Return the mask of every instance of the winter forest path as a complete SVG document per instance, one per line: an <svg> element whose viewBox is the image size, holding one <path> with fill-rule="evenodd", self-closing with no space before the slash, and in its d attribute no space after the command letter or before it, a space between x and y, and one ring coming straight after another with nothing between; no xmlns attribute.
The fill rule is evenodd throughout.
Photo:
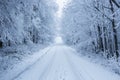
<svg viewBox="0 0 120 80"><path fill-rule="evenodd" d="M30 66L30 68L26 70L13 80L120 80L120 77L117 75L111 72L107 71L100 66L97 65L88 61L89 60L84 60L83 58L76 55L75 52L76 54L75 50L67 46L63 45L54 45L56 46L52 46L52 47L41 59L37 61L34 65Z"/></svg>

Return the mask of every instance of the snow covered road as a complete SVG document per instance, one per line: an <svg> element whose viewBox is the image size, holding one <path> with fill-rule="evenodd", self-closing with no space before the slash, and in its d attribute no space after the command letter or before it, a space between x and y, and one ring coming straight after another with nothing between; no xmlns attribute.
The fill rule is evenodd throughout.
<svg viewBox="0 0 120 80"><path fill-rule="evenodd" d="M102 67L88 61L89 60L84 60L84 59L80 57L75 54L76 53L75 50L67 46L61 45L56 45L52 47L42 58L37 61L34 65L30 66L30 68L26 70L17 77L13 79L16 80L120 80L120 76L117 75L113 73L106 70Z"/></svg>

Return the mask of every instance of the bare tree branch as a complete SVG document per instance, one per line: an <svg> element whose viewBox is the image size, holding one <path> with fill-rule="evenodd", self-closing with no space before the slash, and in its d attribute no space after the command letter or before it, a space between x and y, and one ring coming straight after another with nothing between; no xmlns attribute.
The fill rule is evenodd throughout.
<svg viewBox="0 0 120 80"><path fill-rule="evenodd" d="M95 7L94 8L105 16L108 20L112 21L112 19L110 18L99 9L100 8Z"/></svg>
<svg viewBox="0 0 120 80"><path fill-rule="evenodd" d="M119 8L120 8L120 6L117 2L116 0L112 0L113 3Z"/></svg>

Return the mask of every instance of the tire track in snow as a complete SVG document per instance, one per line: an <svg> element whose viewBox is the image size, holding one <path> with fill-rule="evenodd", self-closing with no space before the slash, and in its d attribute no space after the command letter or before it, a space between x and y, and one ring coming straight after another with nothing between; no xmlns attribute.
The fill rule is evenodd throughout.
<svg viewBox="0 0 120 80"><path fill-rule="evenodd" d="M65 76L66 77L66 70L63 68L63 65L61 64L61 61L59 61L59 58L63 59L64 61L66 61L64 60L64 56L62 57L60 55L63 55L63 53L60 52L60 48L56 49L56 55L54 61L53 61L53 65L52 65L51 71L48 73L51 74L51 72L54 74L55 76L52 75L52 79L50 78L50 80L66 80ZM56 63L57 63L57 64ZM56 65L55 65L56 64ZM53 70L54 69L54 70ZM48 79L47 80L48 80Z"/></svg>
<svg viewBox="0 0 120 80"><path fill-rule="evenodd" d="M67 52L68 54L68 50L64 50L65 52L65 54L64 54L69 65L71 69L71 70L77 78L79 80L85 80L83 76L81 75L83 74L79 74L76 72L78 71L74 69L76 68L72 65L74 65L68 57Z"/></svg>
<svg viewBox="0 0 120 80"><path fill-rule="evenodd" d="M45 70L44 70L42 75L41 76L39 80L51 80L51 78L54 78L52 80L59 80L57 75L59 74L60 69L56 66L56 60L59 64L58 59L59 55L58 57L59 52L58 54L59 49L56 47L56 49L54 49L55 53L51 61L50 61L48 66L46 66ZM52 76L49 78L50 75L53 75L51 74L55 72L54 71L58 73L54 74L55 75L53 76ZM57 69L55 68L57 67ZM63 79L62 78L62 80L63 80Z"/></svg>
<svg viewBox="0 0 120 80"><path fill-rule="evenodd" d="M15 80L21 75L28 70L33 66L39 62L39 61L45 57L45 55L47 55L53 47L50 47L40 58L35 61L37 62L35 62L29 66L27 67L22 71L14 77L10 80Z"/></svg>
<svg viewBox="0 0 120 80"><path fill-rule="evenodd" d="M49 67L51 67L50 70L45 72L46 74L47 75L43 75L43 79L40 80L77 80L76 76L71 70L71 68L67 60L66 59L65 54L64 56L65 52L64 49L59 46L55 48L55 52L56 51L54 59L52 63L50 64L53 64Z"/></svg>
<svg viewBox="0 0 120 80"><path fill-rule="evenodd" d="M84 68L82 66L79 66L79 69L78 69L78 66L75 65L75 63L73 61L76 61L76 60L74 60L71 58L72 56L70 57L70 55L77 56L74 53L71 53L70 51L69 52L66 52L65 56L66 55L66 57L71 67L72 70L76 75L79 78L79 80L88 80L89 77L89 80L94 80L91 76L89 76L89 74L85 70L83 70ZM84 76L85 73L87 75L87 77L86 76ZM84 71L84 74L83 71ZM82 69L82 70L81 69ZM87 78L87 79L86 79Z"/></svg>
<svg viewBox="0 0 120 80"><path fill-rule="evenodd" d="M52 64L55 59L55 54L56 56L55 52L56 53L55 51L54 54L51 59L48 63L48 65L46 65L44 69L41 73L42 73L39 78L39 80L44 80L44 79L48 74L53 64Z"/></svg>

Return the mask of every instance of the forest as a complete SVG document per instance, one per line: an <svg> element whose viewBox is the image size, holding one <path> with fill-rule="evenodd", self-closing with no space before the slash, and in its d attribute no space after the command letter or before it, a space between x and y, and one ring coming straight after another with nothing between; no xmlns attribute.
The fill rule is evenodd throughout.
<svg viewBox="0 0 120 80"><path fill-rule="evenodd" d="M48 42L52 42L52 38L53 32L52 34L52 29L51 25L52 25L54 21L55 20L51 18L53 17L55 10L54 5L50 5L52 4L52 1L48 2L47 0L31 0L33 1L25 0L0 0L0 46L1 48L9 46L13 46L23 44L35 43L44 44L48 44Z"/></svg>
<svg viewBox="0 0 120 80"><path fill-rule="evenodd" d="M61 74L60 79L55 78L58 80L98 80L103 74L96 74L98 77L95 77L94 69L93 71L94 79L90 78L89 79L85 76L83 76L82 69L79 71L81 67L77 66L80 64L83 66L89 66L89 65L85 65L90 62L90 67L95 65L97 64L106 68L116 74L120 76L120 0L0 0L0 80L49 80L54 80L53 76L52 73L55 75L54 77L58 77L57 74ZM28 79L22 76L24 79L20 78L23 73L24 76L24 72L29 71L29 68L32 72L27 72L31 74L26 76L34 75L32 74L33 71L36 75L40 73L39 79L32 78ZM74 77L73 75L82 75L80 79ZM119 80L120 77L114 76L115 80ZM104 77L99 79L101 80L105 80L109 78ZM89 74L92 74L92 70L89 69L88 70ZM83 67L83 71L85 69L87 73L87 67ZM34 66L37 66L36 70L30 69L32 68L35 69ZM76 61L79 56L81 60ZM84 57L88 62L82 60ZM67 70L69 76L64 75L62 74L67 74ZM98 73L102 70L98 68ZM37 73L37 70L42 70ZM72 76L72 79L69 74L69 72ZM6 74L7 77L2 76ZM21 68L20 65L24 65ZM112 78L108 80L114 80ZM106 74L109 76L111 74ZM38 69L39 67L40 65L40 69ZM64 78L68 77L70 78ZM34 77L38 78L35 76Z"/></svg>
<svg viewBox="0 0 120 80"><path fill-rule="evenodd" d="M64 24L62 24L63 30L62 32L66 35L63 35L64 39L66 43L66 44L75 46L78 50L79 51L85 49L83 50L92 51L96 53L96 54L100 53L104 57L108 59L110 58L114 58L117 62L120 56L120 19L120 1L118 0L73 0L64 11L63 20L62 20Z"/></svg>

